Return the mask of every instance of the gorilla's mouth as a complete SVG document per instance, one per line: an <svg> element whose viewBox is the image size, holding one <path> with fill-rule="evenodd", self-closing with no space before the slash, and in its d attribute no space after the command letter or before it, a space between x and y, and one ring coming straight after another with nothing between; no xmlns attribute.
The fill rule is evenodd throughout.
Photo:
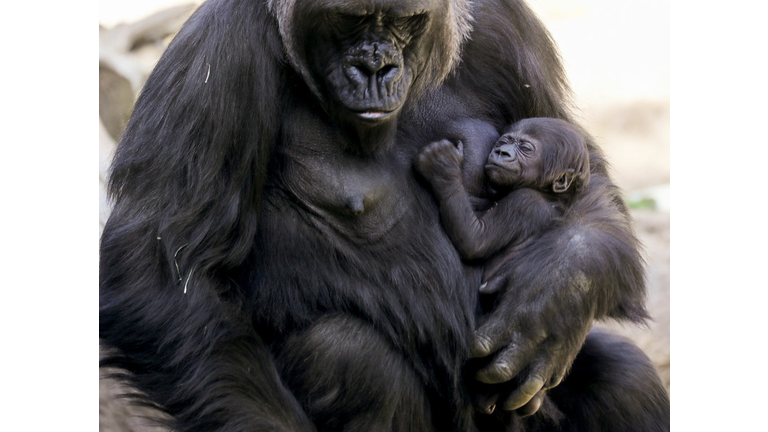
<svg viewBox="0 0 768 432"><path fill-rule="evenodd" d="M515 166L506 165L500 164L494 161L490 161L484 166L485 170L495 171L499 171L505 173L509 173L516 174L520 171L519 167Z"/></svg>
<svg viewBox="0 0 768 432"><path fill-rule="evenodd" d="M400 92L394 92L390 94L377 97L359 97L360 93L348 92L344 92L339 97L341 104L351 117L362 121L371 122L377 122L392 118L399 112L403 104L403 94Z"/></svg>
<svg viewBox="0 0 768 432"><path fill-rule="evenodd" d="M359 79L352 79L344 73L344 68L334 68L326 80L331 99L336 101L344 116L351 120L370 124L383 122L391 120L400 112L408 93L408 89L411 81L410 72L407 67L403 73L398 73L396 77L370 76L358 77Z"/></svg>

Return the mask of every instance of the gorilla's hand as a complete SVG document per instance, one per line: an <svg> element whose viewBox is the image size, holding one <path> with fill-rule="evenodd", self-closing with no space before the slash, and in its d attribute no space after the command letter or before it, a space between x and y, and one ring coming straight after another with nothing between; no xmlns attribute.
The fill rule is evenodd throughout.
<svg viewBox="0 0 768 432"><path fill-rule="evenodd" d="M449 183L460 182L462 177L461 168L461 164L463 160L463 145L460 140L457 145L446 139L430 143L422 149L415 159L415 167L418 172L433 184L438 183Z"/></svg>
<svg viewBox="0 0 768 432"><path fill-rule="evenodd" d="M495 307L478 328L471 352L472 358L483 358L488 361L475 375L476 380L499 389L499 394L484 398L477 408L483 412L492 411L494 403L506 411L517 410L520 415L529 415L535 413L541 405L545 390L556 386L561 382L584 341L591 326L593 315L592 301L588 293L588 283L582 272L568 278L561 277L563 273L546 271L537 275L535 284L508 283L517 280L506 274L498 274L481 287L481 292L488 293L502 292Z"/></svg>

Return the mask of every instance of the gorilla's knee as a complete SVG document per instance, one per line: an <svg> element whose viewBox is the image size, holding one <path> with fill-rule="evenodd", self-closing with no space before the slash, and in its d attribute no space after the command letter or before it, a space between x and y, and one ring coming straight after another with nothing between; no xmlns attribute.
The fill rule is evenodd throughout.
<svg viewBox="0 0 768 432"><path fill-rule="evenodd" d="M669 398L656 370L649 358L637 347L628 340L602 331L592 331L588 337L584 346L577 357L567 378L560 386L550 390L549 395L564 414L563 430L594 431L669 431L670 413Z"/></svg>
<svg viewBox="0 0 768 432"><path fill-rule="evenodd" d="M370 324L350 316L335 315L323 319L304 331L289 337L280 349L277 360L284 381L304 407L320 430L364 430L368 431L385 430L429 430L429 405L420 381L411 367Z"/></svg>

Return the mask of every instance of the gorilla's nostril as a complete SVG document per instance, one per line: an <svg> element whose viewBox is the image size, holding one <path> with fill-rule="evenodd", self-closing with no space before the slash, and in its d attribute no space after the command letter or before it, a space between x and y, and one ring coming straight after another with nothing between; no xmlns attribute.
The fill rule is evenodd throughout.
<svg viewBox="0 0 768 432"><path fill-rule="evenodd" d="M380 69L382 70L378 71L377 75L383 78L389 78L389 77L397 72L397 67L393 65L385 65Z"/></svg>
<svg viewBox="0 0 768 432"><path fill-rule="evenodd" d="M357 82L363 82L367 81L370 75L365 68L358 64L353 64L345 68L346 75L351 79Z"/></svg>

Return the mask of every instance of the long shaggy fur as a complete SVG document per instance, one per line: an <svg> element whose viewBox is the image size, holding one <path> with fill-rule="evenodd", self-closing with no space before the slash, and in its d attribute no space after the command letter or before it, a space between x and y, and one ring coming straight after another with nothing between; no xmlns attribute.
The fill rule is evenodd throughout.
<svg viewBox="0 0 768 432"><path fill-rule="evenodd" d="M242 293L227 274L244 260L252 246L262 185L266 175L265 163L275 143L280 112L279 97L285 80L282 71L283 54L275 23L261 2L223 0L207 2L196 11L168 48L143 89L117 151L110 176L110 193L116 205L102 235L100 271L100 338L106 346L120 349L102 363L130 372L125 378L175 417L173 427L180 430L312 430L292 396L283 388L268 352L240 306Z"/></svg>
<svg viewBox="0 0 768 432"><path fill-rule="evenodd" d="M116 153L108 188L115 205L100 242L100 340L111 353L102 364L124 371L120 376L141 392L143 400L171 414L170 426L179 431L313 431L318 423L304 399L295 396L296 388L311 384L290 372L296 359L274 344L284 323L276 318L257 329L253 325L264 308L281 319L297 319L345 301L363 323L340 326L363 335L378 334L388 345L381 351L413 405L427 397L429 406L410 405L405 415L432 417L423 423L464 430L477 430L459 375L474 328L474 291L462 291L478 273L461 280L459 259L437 223L437 211L426 192L404 169L401 174L415 205L407 209L410 230L397 237L382 237L378 252L348 250L345 258L317 271L337 281L338 291L282 290L282 284L261 286L260 298L287 299L285 303L255 303L254 263L269 261L279 280L282 259L300 273L295 256L314 251L338 253L342 246L316 239L309 250L291 250L291 244L281 244L283 250L255 248L264 217L265 185L282 181L279 163L288 110L299 108L315 114L313 120L333 127L310 96L314 88L292 37L303 24L290 21L299 5L292 0L209 0L196 11L169 47L144 86ZM549 35L521 1L452 1L424 80L432 90L400 118L398 152L382 163L402 164L439 131L434 121L446 109L440 102L454 94L467 97L449 108L458 112L465 106L500 126L528 116L568 118L565 77ZM588 243L572 242L573 254L543 251L534 257L526 277L535 285L564 290L571 283L534 270L550 260L561 260L564 268L579 269L600 294L600 302L581 305L601 315L640 320L643 316L642 266L624 207L594 144L590 143L595 200L584 202L583 218L573 218L574 234L591 232ZM382 388L366 373L378 373L376 352L348 371L362 388ZM355 291L361 280L390 287L386 294ZM295 230L305 230L309 212L297 205ZM619 282L626 289L604 292L602 279ZM351 404L338 403L331 413L340 415ZM369 337L347 340L352 348ZM336 341L309 339L320 346ZM310 130L305 139L311 141L319 130ZM590 263L612 264L606 268L590 267ZM469 33L459 64L459 49ZM525 427L514 422L499 427ZM308 299L329 303L301 303ZM414 242L403 248L403 239ZM446 408L456 416L445 417Z"/></svg>

